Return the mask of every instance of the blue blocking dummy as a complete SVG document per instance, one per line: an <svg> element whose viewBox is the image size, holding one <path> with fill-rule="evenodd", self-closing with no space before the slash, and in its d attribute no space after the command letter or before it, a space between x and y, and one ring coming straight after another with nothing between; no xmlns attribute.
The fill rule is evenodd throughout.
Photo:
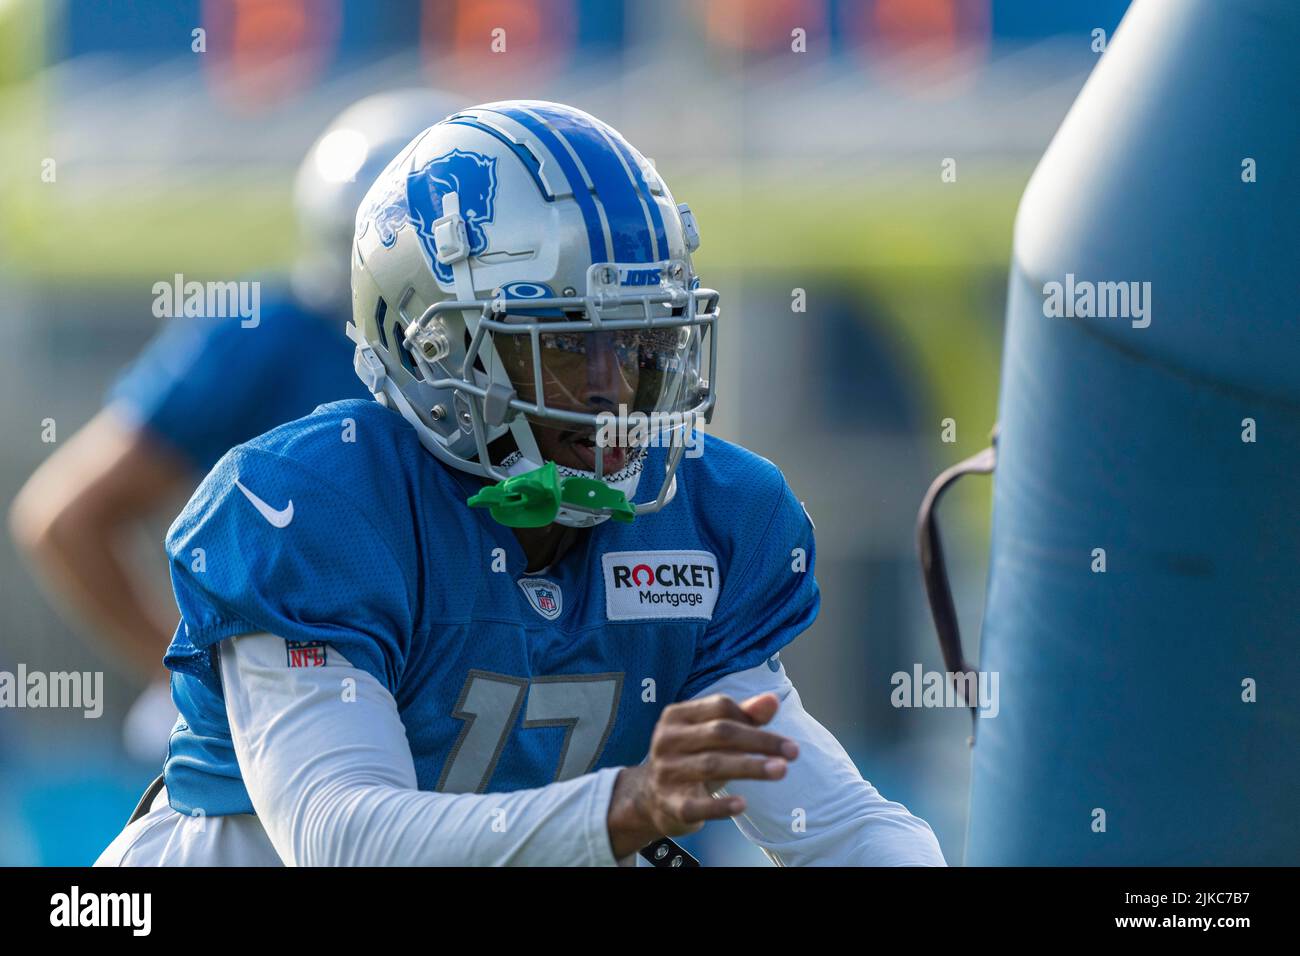
<svg viewBox="0 0 1300 956"><path fill-rule="evenodd" d="M1291 0L1137 0L1034 173L1016 223L1000 403L991 564L979 666L999 674L998 714L976 720L967 864L1295 864L1300 858L1300 243L1300 5Z"/></svg>

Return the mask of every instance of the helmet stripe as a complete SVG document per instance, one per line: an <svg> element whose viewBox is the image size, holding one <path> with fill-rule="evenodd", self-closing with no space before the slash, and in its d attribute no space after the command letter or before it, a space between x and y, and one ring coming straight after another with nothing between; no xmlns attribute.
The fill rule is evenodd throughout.
<svg viewBox="0 0 1300 956"><path fill-rule="evenodd" d="M591 179L596 193L604 208L611 228L615 257L618 262L658 262L652 223L646 204L634 178L635 164L617 150L599 123L579 112L549 105L531 107L531 111L546 120L551 127L571 145Z"/></svg>
<svg viewBox="0 0 1300 956"><path fill-rule="evenodd" d="M527 110L517 107L493 109L532 132L552 155L569 183L573 195L583 215L588 236L591 259L593 263L610 261L612 253L607 245L608 237L601 212L586 185L587 181L578 165L555 133L540 119Z"/></svg>
<svg viewBox="0 0 1300 956"><path fill-rule="evenodd" d="M524 146L510 140L505 134L489 125L471 118L457 116L444 121L450 125L461 125L478 129L497 139L518 156L532 177L543 197L548 202L554 202L555 196L541 178L538 158Z"/></svg>
<svg viewBox="0 0 1300 956"><path fill-rule="evenodd" d="M603 134L622 158L639 189L642 201L649 215L654 231L656 243L656 252L655 261L668 259L670 255L662 214L630 146L613 128L602 130Z"/></svg>

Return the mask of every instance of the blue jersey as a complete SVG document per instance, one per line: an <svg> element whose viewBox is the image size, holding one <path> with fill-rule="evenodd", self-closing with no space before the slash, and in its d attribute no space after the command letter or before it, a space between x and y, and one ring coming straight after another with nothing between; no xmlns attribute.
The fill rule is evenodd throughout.
<svg viewBox="0 0 1300 956"><path fill-rule="evenodd" d="M464 503L482 481L437 462L402 416L372 401L335 402L230 451L210 473L168 533L167 546L182 621L166 657L181 715L164 770L172 807L212 815L253 812L232 748L214 650L221 639L249 632L269 632L286 640L286 666L318 665L331 648L384 685L395 699L409 741L420 789L448 792L496 792L541 786L600 768L640 762L663 707L694 695L725 675L763 663L813 622L819 608L811 522L773 463L710 435L699 456L681 461L676 498L663 510L626 524L608 521L580 534L577 544L545 573L526 575L526 558L512 531ZM665 450L650 449L645 475L662 474ZM637 496L651 498L659 482L646 480Z"/></svg>
<svg viewBox="0 0 1300 956"><path fill-rule="evenodd" d="M237 318L173 318L110 388L108 402L179 455L200 475L206 474L227 450L287 421L307 415L321 403L369 395L352 369L352 343L345 337L343 317L313 312L288 295L268 295L262 303L259 323L245 328Z"/></svg>

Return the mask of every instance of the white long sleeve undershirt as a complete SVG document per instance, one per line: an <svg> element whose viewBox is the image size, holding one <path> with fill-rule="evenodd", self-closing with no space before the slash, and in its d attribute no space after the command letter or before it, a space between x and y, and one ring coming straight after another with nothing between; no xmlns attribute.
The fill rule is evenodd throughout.
<svg viewBox="0 0 1300 956"><path fill-rule="evenodd" d="M901 804L886 800L861 774L838 740L803 708L800 697L778 661L774 672L767 664L729 675L710 686L703 694L721 693L739 701L764 692L776 693L781 706L765 729L797 741L800 751L783 779L775 781L742 780L730 782L721 792L743 795L747 811L734 819L742 834L775 864L785 866L946 866L939 845L929 825Z"/></svg>
<svg viewBox="0 0 1300 956"><path fill-rule="evenodd" d="M413 760L394 698L372 675L350 665L333 647L326 650L327 667L286 668L284 640L270 634L252 634L223 641L220 657L224 694L237 758L255 810L278 856L288 865L615 865L609 841L606 815L618 767L533 789L489 794L450 794L418 790ZM727 791L745 795L748 810L737 822L743 834L781 865L944 865L931 828L900 805L885 800L861 775L834 737L805 712L782 667L773 672L766 664L723 678L700 695L721 692L738 699L773 690L783 702L769 729L798 741L801 752L782 781L733 781Z"/></svg>
<svg viewBox="0 0 1300 956"><path fill-rule="evenodd" d="M491 866L615 865L605 821L617 767L539 788L492 794L449 794L418 790L414 763L393 696L370 674L349 664L335 648L326 649L327 667L286 668L285 641L269 634L252 634L224 641L220 650L223 690L236 754L253 806L277 853L287 865Z"/></svg>

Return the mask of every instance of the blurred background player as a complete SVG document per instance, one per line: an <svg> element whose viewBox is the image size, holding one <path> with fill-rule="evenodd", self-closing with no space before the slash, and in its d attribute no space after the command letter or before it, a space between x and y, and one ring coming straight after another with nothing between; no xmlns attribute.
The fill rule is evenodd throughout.
<svg viewBox="0 0 1300 956"><path fill-rule="evenodd" d="M175 514L174 501L187 495L227 449L333 400L368 396L352 369L352 347L343 330L350 315L349 252L357 206L372 180L413 136L457 106L448 94L415 88L366 97L340 114L314 144L297 172L293 196L301 248L287 280L260 294L260 313L252 319L179 316L172 318L110 389L104 408L35 470L11 505L10 524L16 543L38 572L56 609L73 614L91 633L108 641L118 661L151 683L126 716L123 741L132 758L154 762L163 754L176 715L161 657L175 630L175 609L130 557L122 541L148 519Z"/></svg>

